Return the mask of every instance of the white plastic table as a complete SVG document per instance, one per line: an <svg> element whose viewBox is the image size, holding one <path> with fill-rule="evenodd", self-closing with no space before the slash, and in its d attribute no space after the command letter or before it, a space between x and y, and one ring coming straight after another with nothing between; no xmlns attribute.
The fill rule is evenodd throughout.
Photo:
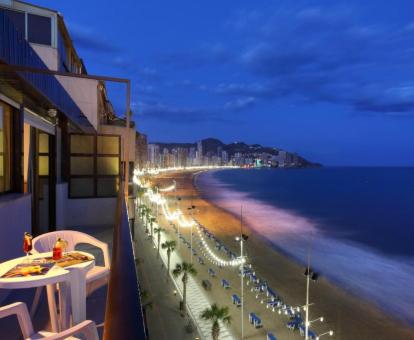
<svg viewBox="0 0 414 340"><path fill-rule="evenodd" d="M34 276L6 278L1 278L2 276L17 265L22 263L28 259L33 260L52 256L52 252L39 253L14 259L1 263L0 265L0 288L5 289L13 289L32 288L46 286L48 302L52 331L56 333L69 327L69 306L71 306L72 314L72 320L74 325L78 324L86 319L86 273L95 266L94 256L88 253L76 251L92 258L92 260L63 268L56 265L51 268L46 274ZM57 315L55 296L55 285L59 282L59 301L61 314L60 327ZM70 304L68 302L68 288L69 286L71 299Z"/></svg>

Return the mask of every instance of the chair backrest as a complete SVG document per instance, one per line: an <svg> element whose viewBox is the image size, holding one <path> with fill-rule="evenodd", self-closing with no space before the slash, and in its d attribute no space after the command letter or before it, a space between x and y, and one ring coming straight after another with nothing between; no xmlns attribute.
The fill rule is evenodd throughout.
<svg viewBox="0 0 414 340"><path fill-rule="evenodd" d="M51 232L43 234L38 236L33 239L33 251L39 253L52 251L57 239L61 238L67 241L68 245L67 247L67 251L73 251L78 244L88 244L92 245L101 249L103 253L105 267L109 268L110 266L109 250L107 244L97 239L90 235L78 231L70 230L61 230L59 231Z"/></svg>
<svg viewBox="0 0 414 340"><path fill-rule="evenodd" d="M97 240L91 236L84 233L78 231L66 230L62 230L60 231L50 232L38 236L33 239L33 249L37 252L45 252L52 251L55 244L58 238L61 238L67 241L68 243L67 251L73 251L77 244L84 243L90 243L90 238Z"/></svg>

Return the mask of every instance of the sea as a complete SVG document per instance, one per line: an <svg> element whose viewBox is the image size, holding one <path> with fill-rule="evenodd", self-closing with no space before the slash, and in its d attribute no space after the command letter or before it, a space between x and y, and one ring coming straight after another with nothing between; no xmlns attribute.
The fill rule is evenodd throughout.
<svg viewBox="0 0 414 340"><path fill-rule="evenodd" d="M414 325L414 168L348 167L323 167L300 169L234 169L203 172L196 178L196 184L205 198L234 214L239 215L242 208L244 223L254 232L261 236L275 248L305 266L310 252L311 267L322 276L353 294L374 302L378 306L395 317Z"/></svg>

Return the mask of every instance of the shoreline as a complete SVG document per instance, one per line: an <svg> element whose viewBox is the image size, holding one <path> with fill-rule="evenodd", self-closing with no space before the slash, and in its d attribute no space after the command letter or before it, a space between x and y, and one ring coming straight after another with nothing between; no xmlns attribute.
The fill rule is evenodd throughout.
<svg viewBox="0 0 414 340"><path fill-rule="evenodd" d="M372 303L364 301L342 288L322 277L316 284L312 283L311 288L311 301L316 302L311 311L311 317L324 316L327 321L313 328L318 332L322 332L332 328L335 332L335 339L414 339L414 329L409 325L386 314ZM252 228L245 224L244 232L250 236L246 244L249 260L254 266L259 277L265 278L269 282L270 286L278 291L285 301L292 305L303 305L305 298L305 282L303 274L303 267L291 257L278 249L268 240L256 233ZM228 248L237 253L238 249L234 244L234 236L240 231L240 224L239 217L223 208L219 207L204 197L202 192L196 183L197 176L200 172L165 173L156 180L162 182L177 179L177 195L183 196L181 204L186 204L190 201L198 208L197 219L217 237L225 243Z"/></svg>

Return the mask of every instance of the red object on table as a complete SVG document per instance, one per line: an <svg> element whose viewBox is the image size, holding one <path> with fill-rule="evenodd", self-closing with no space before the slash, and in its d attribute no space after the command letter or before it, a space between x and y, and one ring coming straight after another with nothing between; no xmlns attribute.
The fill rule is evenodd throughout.
<svg viewBox="0 0 414 340"><path fill-rule="evenodd" d="M32 249L32 237L29 233L25 232L24 234L23 251L28 255Z"/></svg>
<svg viewBox="0 0 414 340"><path fill-rule="evenodd" d="M62 258L62 249L59 247L53 247L53 260L58 260Z"/></svg>
<svg viewBox="0 0 414 340"><path fill-rule="evenodd" d="M32 249L32 243L30 239L25 238L24 240L23 249L25 253L29 253Z"/></svg>

